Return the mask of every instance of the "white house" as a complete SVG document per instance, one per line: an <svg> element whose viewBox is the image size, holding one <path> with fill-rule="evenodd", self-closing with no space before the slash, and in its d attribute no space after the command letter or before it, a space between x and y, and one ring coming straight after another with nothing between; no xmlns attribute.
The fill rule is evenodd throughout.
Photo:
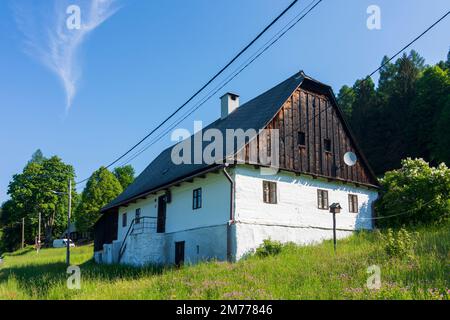
<svg viewBox="0 0 450 320"><path fill-rule="evenodd" d="M195 263L202 260L213 259L235 261L257 248L266 239L305 244L333 238L333 221L328 207L333 203L339 203L343 209L337 216L337 237L342 238L359 229L372 229L372 206L378 195L377 181L364 156L359 149L330 88L300 72L240 107L238 95L227 93L221 99L221 117L202 130L162 152L136 179L126 190L102 210L102 216L95 226L95 261L106 263L124 263L133 265ZM214 139L206 138L208 131L226 136L230 130L236 132L240 130L246 133L245 139L233 139L232 148L222 146L213 152L214 162L204 160L179 163L173 159L177 154L186 159L186 150L191 151L195 159L197 150L206 151ZM349 166L342 160L347 152L355 154L358 160L355 165ZM188 147L179 154L179 147L184 143ZM269 164L264 157L264 153L270 160Z"/></svg>

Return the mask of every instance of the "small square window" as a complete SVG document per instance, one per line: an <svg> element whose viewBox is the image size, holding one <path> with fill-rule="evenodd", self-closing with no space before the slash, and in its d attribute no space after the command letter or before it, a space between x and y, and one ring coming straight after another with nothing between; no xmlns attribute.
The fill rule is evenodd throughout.
<svg viewBox="0 0 450 320"><path fill-rule="evenodd" d="M328 210L329 206L328 201L328 191L319 189L318 192L318 208L322 210Z"/></svg>
<svg viewBox="0 0 450 320"><path fill-rule="evenodd" d="M198 209L202 207L202 189L200 188L193 190L193 208L194 210Z"/></svg>
<svg viewBox="0 0 450 320"><path fill-rule="evenodd" d="M123 213L122 216L122 227L126 227L127 225L127 213Z"/></svg>
<svg viewBox="0 0 450 320"><path fill-rule="evenodd" d="M301 146L305 146L306 144L306 137L304 132L300 131L298 133L298 145Z"/></svg>
<svg viewBox="0 0 450 320"><path fill-rule="evenodd" d="M263 181L263 201L266 203L272 204L276 204L277 202L277 186L276 182Z"/></svg>
<svg viewBox="0 0 450 320"><path fill-rule="evenodd" d="M358 213L358 199L357 195L355 195L349 194L349 212L354 213Z"/></svg>
<svg viewBox="0 0 450 320"><path fill-rule="evenodd" d="M324 139L324 148L325 152L331 152L331 140L329 139Z"/></svg>
<svg viewBox="0 0 450 320"><path fill-rule="evenodd" d="M141 214L141 210L139 207L137 210L136 208L135 215L135 224L139 224L141 221L140 222Z"/></svg>

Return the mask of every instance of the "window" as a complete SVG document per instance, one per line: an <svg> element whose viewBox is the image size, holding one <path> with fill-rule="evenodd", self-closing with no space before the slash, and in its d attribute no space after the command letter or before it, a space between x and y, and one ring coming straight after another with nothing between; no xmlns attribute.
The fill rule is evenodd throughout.
<svg viewBox="0 0 450 320"><path fill-rule="evenodd" d="M122 227L126 227L127 225L127 213L123 213L122 216Z"/></svg>
<svg viewBox="0 0 450 320"><path fill-rule="evenodd" d="M325 152L331 152L331 140L329 139L324 139L324 148Z"/></svg>
<svg viewBox="0 0 450 320"><path fill-rule="evenodd" d="M277 203L277 187L276 182L263 181L263 199L264 203L275 204Z"/></svg>
<svg viewBox="0 0 450 320"><path fill-rule="evenodd" d="M324 190L318 190L318 208L324 210L328 210L329 207L328 202L328 191Z"/></svg>
<svg viewBox="0 0 450 320"><path fill-rule="evenodd" d="M198 209L202 207L202 189L200 188L193 190L193 210Z"/></svg>
<svg viewBox="0 0 450 320"><path fill-rule="evenodd" d="M298 145L301 146L305 146L306 144L306 142L305 133L300 131L298 133Z"/></svg>
<svg viewBox="0 0 450 320"><path fill-rule="evenodd" d="M354 213L358 213L358 199L357 195L355 195L349 194L349 212Z"/></svg>
<svg viewBox="0 0 450 320"><path fill-rule="evenodd" d="M139 224L140 222L141 214L141 210L139 207L137 210L136 208L135 215L135 224Z"/></svg>

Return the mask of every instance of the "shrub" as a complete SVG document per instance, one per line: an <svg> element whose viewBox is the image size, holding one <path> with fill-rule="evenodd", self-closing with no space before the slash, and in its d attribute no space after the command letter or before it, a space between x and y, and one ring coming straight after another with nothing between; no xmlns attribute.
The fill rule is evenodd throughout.
<svg viewBox="0 0 450 320"><path fill-rule="evenodd" d="M281 252L283 245L278 241L273 241L269 239L267 239L263 241L263 243L256 250L256 256L263 257L271 256L279 254Z"/></svg>
<svg viewBox="0 0 450 320"><path fill-rule="evenodd" d="M390 257L394 257L402 259L403 258L412 258L414 255L414 247L416 243L412 236L406 229L402 228L396 232L389 228L386 234L382 237L385 251Z"/></svg>
<svg viewBox="0 0 450 320"><path fill-rule="evenodd" d="M443 223L448 220L450 209L450 171L444 163L440 164L437 168L430 167L428 163L421 159L408 159L402 161L402 168L393 171L387 172L381 181L381 198L376 204L376 209L377 215L386 218L377 221L377 225L381 227L400 227L406 225L433 224Z"/></svg>

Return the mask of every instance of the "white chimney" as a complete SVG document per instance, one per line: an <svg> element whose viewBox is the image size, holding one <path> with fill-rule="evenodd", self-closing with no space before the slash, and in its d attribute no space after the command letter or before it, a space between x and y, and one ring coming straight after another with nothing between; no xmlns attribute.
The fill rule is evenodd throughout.
<svg viewBox="0 0 450 320"><path fill-rule="evenodd" d="M239 95L231 93L227 92L229 93L227 93L221 97L221 119L225 119L228 115L239 107Z"/></svg>

